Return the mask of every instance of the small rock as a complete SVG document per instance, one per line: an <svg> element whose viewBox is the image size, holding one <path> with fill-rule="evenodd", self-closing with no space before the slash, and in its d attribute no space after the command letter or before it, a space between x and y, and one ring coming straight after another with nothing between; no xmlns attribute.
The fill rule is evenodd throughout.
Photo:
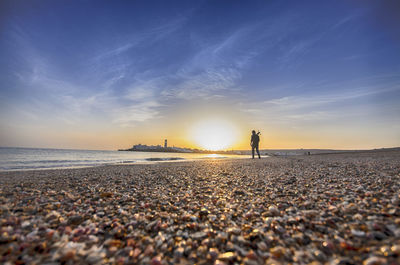
<svg viewBox="0 0 400 265"><path fill-rule="evenodd" d="M365 232L363 231L361 231L353 229L351 231L352 236L353 235L359 237L363 237L365 236Z"/></svg>
<svg viewBox="0 0 400 265"><path fill-rule="evenodd" d="M241 190L235 190L234 193L236 195L242 195L242 196L247 194L243 191Z"/></svg>
<svg viewBox="0 0 400 265"><path fill-rule="evenodd" d="M82 223L84 219L82 216L78 215L75 215L68 218L68 224L71 225L71 224L74 225L78 225Z"/></svg>
<svg viewBox="0 0 400 265"><path fill-rule="evenodd" d="M204 238L208 236L207 235L206 233L201 231L202 232L197 232L191 235L191 239L192 238L196 240L199 240Z"/></svg>
<svg viewBox="0 0 400 265"><path fill-rule="evenodd" d="M277 207L272 205L270 207L269 205L268 211L270 215L275 216L279 215L280 212L279 211Z"/></svg>
<svg viewBox="0 0 400 265"><path fill-rule="evenodd" d="M386 259L374 256L369 258L363 262L363 265L383 265L387 263Z"/></svg>
<svg viewBox="0 0 400 265"><path fill-rule="evenodd" d="M218 256L218 260L227 261L233 261L231 260L235 259L236 255L234 252L227 252L223 253Z"/></svg>
<svg viewBox="0 0 400 265"><path fill-rule="evenodd" d="M104 192L100 194L100 197L103 198L109 198L113 196L113 193L109 192Z"/></svg>

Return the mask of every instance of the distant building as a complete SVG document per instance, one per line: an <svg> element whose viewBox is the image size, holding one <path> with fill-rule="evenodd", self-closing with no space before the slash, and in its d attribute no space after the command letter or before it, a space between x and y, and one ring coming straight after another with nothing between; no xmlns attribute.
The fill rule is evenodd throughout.
<svg viewBox="0 0 400 265"><path fill-rule="evenodd" d="M194 151L186 148L172 147L168 149L173 150L178 152L187 153L191 153Z"/></svg>
<svg viewBox="0 0 400 265"><path fill-rule="evenodd" d="M161 145L154 146L154 145L151 146L139 144L138 145L134 145L132 149L135 150L142 150L140 151L147 150L153 150L159 148L161 148Z"/></svg>
<svg viewBox="0 0 400 265"><path fill-rule="evenodd" d="M164 144L164 148L165 148L169 147L167 145L167 139L165 139Z"/></svg>

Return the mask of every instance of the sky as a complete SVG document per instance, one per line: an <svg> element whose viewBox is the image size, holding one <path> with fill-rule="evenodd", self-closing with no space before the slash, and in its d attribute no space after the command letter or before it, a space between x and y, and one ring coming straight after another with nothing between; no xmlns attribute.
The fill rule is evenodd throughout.
<svg viewBox="0 0 400 265"><path fill-rule="evenodd" d="M228 123L235 136L235 142L229 148L248 149L251 129L262 131L260 148L310 148L363 149L400 146L400 5L398 1L363 1L359 0L311 1L105 1L2 0L0 7L0 146L102 149L128 148L135 144L162 144L166 137L170 145L196 147L192 131L196 124L209 120L224 124Z"/></svg>

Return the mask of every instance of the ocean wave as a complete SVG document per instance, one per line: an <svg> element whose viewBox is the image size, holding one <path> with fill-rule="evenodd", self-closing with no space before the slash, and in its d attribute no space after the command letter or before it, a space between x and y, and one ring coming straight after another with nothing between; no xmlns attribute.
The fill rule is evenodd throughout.
<svg viewBox="0 0 400 265"><path fill-rule="evenodd" d="M219 155L215 154L175 153L133 152L103 151L79 150L45 149L0 148L0 171L21 170L51 169L62 168L75 168L105 165L125 165L132 164L165 162L184 161L192 161L205 159L237 157L240 156Z"/></svg>
<svg viewBox="0 0 400 265"><path fill-rule="evenodd" d="M170 161L181 160L185 160L184 158L176 157L170 157L168 158L147 158L144 160L149 161Z"/></svg>
<svg viewBox="0 0 400 265"><path fill-rule="evenodd" d="M102 165L101 163L97 164L89 163L81 163L77 164L62 164L42 165L33 165L13 166L4 166L0 167L0 171L5 171L22 170L26 170L45 169L57 169L68 168L72 168L89 167Z"/></svg>

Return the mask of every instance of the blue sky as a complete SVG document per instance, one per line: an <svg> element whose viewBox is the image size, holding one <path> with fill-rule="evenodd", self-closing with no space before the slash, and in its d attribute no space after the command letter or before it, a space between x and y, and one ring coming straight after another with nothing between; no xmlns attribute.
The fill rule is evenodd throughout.
<svg viewBox="0 0 400 265"><path fill-rule="evenodd" d="M400 8L396 1L92 1L18 1L2 1L0 28L0 127L0 146L78 147L83 148L114 148L126 146L137 139L151 143L160 141L159 137L148 132L156 129L179 143L179 136L171 127L183 128L192 115L210 108L226 119L231 115L236 116L242 130L258 128L264 132L264 147L297 148L302 147L345 148L368 148L400 145Z"/></svg>

